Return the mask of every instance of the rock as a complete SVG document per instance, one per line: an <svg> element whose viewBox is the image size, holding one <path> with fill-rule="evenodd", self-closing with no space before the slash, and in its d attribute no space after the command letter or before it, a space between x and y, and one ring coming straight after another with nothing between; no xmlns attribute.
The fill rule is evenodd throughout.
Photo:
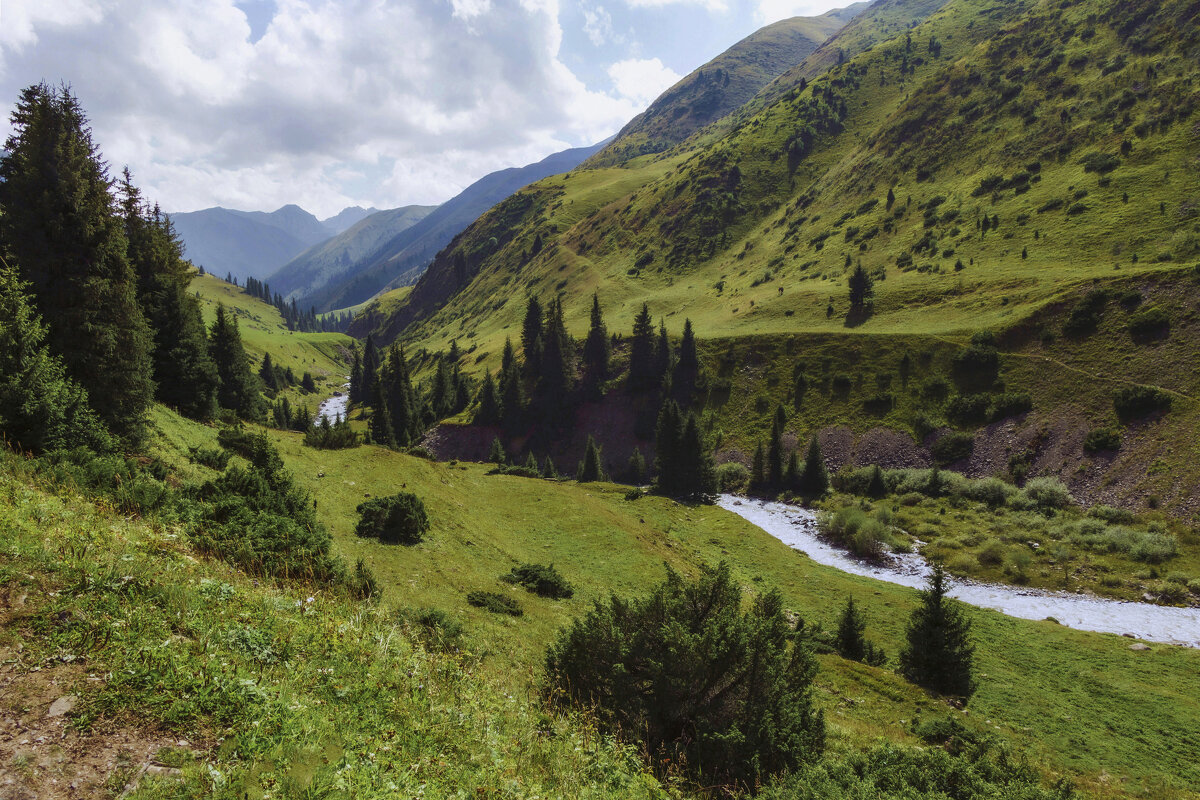
<svg viewBox="0 0 1200 800"><path fill-rule="evenodd" d="M1157 598L1152 593L1147 592L1143 594L1143 600L1146 602L1152 603L1156 602Z"/></svg>
<svg viewBox="0 0 1200 800"><path fill-rule="evenodd" d="M78 700L77 696L71 695L65 695L55 700L51 705L46 714L47 717L59 717L69 714L74 708Z"/></svg>
<svg viewBox="0 0 1200 800"><path fill-rule="evenodd" d="M1127 633L1129 632L1125 633L1122 633L1121 636L1127 638L1133 639L1137 637L1132 633Z"/></svg>
<svg viewBox="0 0 1200 800"><path fill-rule="evenodd" d="M1129 648L1132 651L1147 651L1151 648L1147 645L1141 642L1130 645Z"/></svg>

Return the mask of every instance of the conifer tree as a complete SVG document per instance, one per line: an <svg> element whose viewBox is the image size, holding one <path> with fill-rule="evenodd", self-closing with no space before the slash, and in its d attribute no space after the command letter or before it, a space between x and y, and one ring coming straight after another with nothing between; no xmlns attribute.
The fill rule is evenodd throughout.
<svg viewBox="0 0 1200 800"><path fill-rule="evenodd" d="M502 423L509 432L519 429L524 419L525 402L520 369L514 359L504 369L500 377L500 386Z"/></svg>
<svg viewBox="0 0 1200 800"><path fill-rule="evenodd" d="M502 466L506 460L506 455L503 446L498 437L495 437L491 443L488 461Z"/></svg>
<svg viewBox="0 0 1200 800"><path fill-rule="evenodd" d="M539 470L539 466L536 458L533 452L530 451L526 460L525 468L537 473Z"/></svg>
<svg viewBox="0 0 1200 800"><path fill-rule="evenodd" d="M543 307L536 296L530 295L527 300L527 305L522 327L522 343L525 375L532 380L537 380L542 364L543 328Z"/></svg>
<svg viewBox="0 0 1200 800"><path fill-rule="evenodd" d="M662 494L673 496L679 493L680 482L680 447L683 423L678 405L672 400L666 399L660 408L655 435L656 461L656 489Z"/></svg>
<svg viewBox="0 0 1200 800"><path fill-rule="evenodd" d="M811 497L819 497L825 494L829 488L829 475L824 463L819 442L815 434L811 439L807 453L800 488L801 492Z"/></svg>
<svg viewBox="0 0 1200 800"><path fill-rule="evenodd" d="M501 376L507 373L510 368L515 362L515 352L510 338L506 336L505 344L502 355L502 360L500 372Z"/></svg>
<svg viewBox="0 0 1200 800"><path fill-rule="evenodd" d="M699 423L694 413L689 412L680 437L678 452L681 473L679 490L682 495L693 497L715 494L717 489L716 472L712 457L704 440Z"/></svg>
<svg viewBox="0 0 1200 800"><path fill-rule="evenodd" d="M600 452L592 436L588 435L584 458L580 464L577 475L577 479L579 483L598 481L604 478L601 462Z"/></svg>
<svg viewBox="0 0 1200 800"><path fill-rule="evenodd" d="M629 459L627 467L627 480L635 485L640 485L645 482L646 474L646 461L639 448L635 448Z"/></svg>
<svg viewBox="0 0 1200 800"><path fill-rule="evenodd" d="M133 445L143 436L146 413L154 397L151 331L138 304L136 278L129 263L127 241L109 189L111 183L79 103L66 86L56 90L44 83L25 88L10 118L12 128L0 166L0 247L11 258L10 264L30 286L35 306L48 327L47 345L62 358L69 374L87 391L91 405L114 433Z"/></svg>
<svg viewBox="0 0 1200 800"><path fill-rule="evenodd" d="M248 357L243 346L236 316L226 313L223 304L218 304L217 315L210 332L209 341L209 351L219 379L218 400L220 406L233 411L244 419L258 422L264 415L264 404L261 392L262 388L257 376L251 370Z"/></svg>
<svg viewBox="0 0 1200 800"><path fill-rule="evenodd" d="M144 203L127 167L123 172L120 188L120 203L127 243L127 255L136 276L138 301L153 335L152 360L157 399L187 416L207 420L216 413L217 372L208 352L207 336L198 301L189 291L192 274L189 264L183 257L183 246L168 218Z"/></svg>
<svg viewBox="0 0 1200 800"><path fill-rule="evenodd" d="M571 394L573 386L575 343L566 330L560 301L554 299L547 305L545 326L542 333L542 364L537 385L538 401L547 421L551 424L562 424L567 420L571 407Z"/></svg>
<svg viewBox="0 0 1200 800"><path fill-rule="evenodd" d="M371 394L372 415L370 418L368 428L373 443L379 445L395 449L397 445L393 427L390 420L389 410L384 393L382 382L377 376Z"/></svg>
<svg viewBox="0 0 1200 800"><path fill-rule="evenodd" d="M941 694L967 699L974 693L976 686L973 674L974 648L970 639L970 624L963 614L958 602L947 596L947 583L945 571L940 564L935 563L926 588L921 593L921 604L912 614L906 632L906 644L899 656L901 674L910 681Z"/></svg>
<svg viewBox="0 0 1200 800"><path fill-rule="evenodd" d="M263 385L269 393L277 392L280 388L272 361L269 352L266 352L259 370L258 375Z"/></svg>
<svg viewBox="0 0 1200 800"><path fill-rule="evenodd" d="M642 308L635 319L630 343L629 366L629 381L630 389L636 392L648 391L658 387L658 378L655 374L654 343L654 333L651 319L647 305L643 304Z"/></svg>
<svg viewBox="0 0 1200 800"><path fill-rule="evenodd" d="M699 366L694 333L690 319L685 319L682 337L672 382L673 389L682 402L688 404L696 389L699 377Z"/></svg>
<svg viewBox="0 0 1200 800"><path fill-rule="evenodd" d="M558 478L559 476L551 457L548 454L543 466L542 475L543 478L553 480Z"/></svg>
<svg viewBox="0 0 1200 800"><path fill-rule="evenodd" d="M594 396L599 396L601 387L608 376L610 353L609 340L597 294L594 293L588 334L584 344L583 355L589 392Z"/></svg>
<svg viewBox="0 0 1200 800"><path fill-rule="evenodd" d="M784 487L792 491L798 491L802 475L797 452L793 449L789 453L786 467L784 471L783 482Z"/></svg>
<svg viewBox="0 0 1200 800"><path fill-rule="evenodd" d="M872 470L867 489L867 495L873 499L879 499L883 497L887 494L886 486L881 468L876 464Z"/></svg>
<svg viewBox="0 0 1200 800"><path fill-rule="evenodd" d="M654 361L654 372L657 385L662 386L664 381L669 380L674 360L672 348L664 322L660 319L660 329L655 342Z"/></svg>
<svg viewBox="0 0 1200 800"><path fill-rule="evenodd" d="M362 357L358 348L354 346L350 379L349 398L350 402L356 404L360 404L364 402L365 398L365 388L363 384L363 366Z"/></svg>
<svg viewBox="0 0 1200 800"><path fill-rule="evenodd" d="M871 301L873 294L873 280L859 262L849 279L849 299L852 310L861 310Z"/></svg>
<svg viewBox="0 0 1200 800"><path fill-rule="evenodd" d="M750 483L751 489L760 490L763 488L766 481L765 465L766 459L763 443L759 441L753 456L751 471Z"/></svg>
<svg viewBox="0 0 1200 800"><path fill-rule="evenodd" d="M862 614L854 604L853 597L849 596L839 620L835 641L835 647L839 654L844 658L856 661L862 661L866 658L865 621Z"/></svg>
<svg viewBox="0 0 1200 800"><path fill-rule="evenodd" d="M766 483L773 490L778 490L783 487L784 473L784 450L782 440L782 436L786 420L786 414L782 406L778 406L772 422L766 457Z"/></svg>
<svg viewBox="0 0 1200 800"><path fill-rule="evenodd" d="M362 366L362 389L363 393L362 402L372 404L374 387L381 365L381 357L378 349L374 341L373 335L369 334L365 342Z"/></svg>
<svg viewBox="0 0 1200 800"><path fill-rule="evenodd" d="M387 362L383 375L385 399L388 405L389 419L398 446L407 446L421 433L416 413L416 402L406 359L402 348L394 343L389 350Z"/></svg>
<svg viewBox="0 0 1200 800"><path fill-rule="evenodd" d="M16 273L0 260L0 435L14 447L36 453L81 446L100 452L111 450L116 444L88 403L86 391L69 377L60 359L50 353L45 344L46 330L38 318Z"/></svg>
<svg viewBox="0 0 1200 800"><path fill-rule="evenodd" d="M502 404L496 384L490 371L485 371L485 376L477 397L477 407L473 420L476 425L498 425L502 417Z"/></svg>

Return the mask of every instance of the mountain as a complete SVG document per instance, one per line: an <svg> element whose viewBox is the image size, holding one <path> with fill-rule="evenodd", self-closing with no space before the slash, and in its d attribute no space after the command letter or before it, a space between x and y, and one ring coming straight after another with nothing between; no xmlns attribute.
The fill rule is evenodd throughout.
<svg viewBox="0 0 1200 800"><path fill-rule="evenodd" d="M414 281L439 251L481 214L519 189L541 179L571 170L606 144L602 143L589 147L570 149L553 154L538 162L523 167L504 169L485 176L439 207L419 222L395 236L365 257L347 266L339 280L326 285L297 289L299 304L304 307L314 306L321 310L344 308L365 301L386 287L402 285ZM285 279L282 274L272 278L272 284Z"/></svg>
<svg viewBox="0 0 1200 800"><path fill-rule="evenodd" d="M614 141L586 163L592 167L618 164L638 155L660 152L686 139L692 134L741 107L773 79L799 63L822 43L868 6L868 2L860 2L846 8L833 10L817 17L796 17L771 24L755 32L680 80L656 99L647 110L638 115L621 130Z"/></svg>
<svg viewBox="0 0 1200 800"><path fill-rule="evenodd" d="M352 206L344 209L335 216L322 220L321 223L333 236L341 233L365 218L380 211L374 207L364 209L359 206Z"/></svg>
<svg viewBox="0 0 1200 800"><path fill-rule="evenodd" d="M240 279L251 277L262 279L306 249L329 237L332 233L317 218L295 205L286 205L273 212L248 212L216 207L193 212L172 214L171 219L184 244L186 257L198 266L221 276L230 273Z"/></svg>
<svg viewBox="0 0 1200 800"><path fill-rule="evenodd" d="M288 296L298 292L311 292L319 290L341 277L355 264L377 252L381 246L428 216L437 206L408 206L400 208L374 212L332 237L308 249L287 263L269 277L267 281L273 291ZM347 211L338 216L345 218Z"/></svg>

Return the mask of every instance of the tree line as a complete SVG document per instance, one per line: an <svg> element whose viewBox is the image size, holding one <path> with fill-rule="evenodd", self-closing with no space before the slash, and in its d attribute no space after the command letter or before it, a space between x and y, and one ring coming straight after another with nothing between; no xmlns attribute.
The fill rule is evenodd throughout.
<svg viewBox="0 0 1200 800"><path fill-rule="evenodd" d="M353 314L348 312L319 315L314 307L302 311L294 298L289 302L278 292L272 293L269 283L248 276L241 287L244 293L275 307L281 315L287 328L292 331L305 332L332 332L345 333L353 320ZM225 280L237 286L237 279L230 273Z"/></svg>

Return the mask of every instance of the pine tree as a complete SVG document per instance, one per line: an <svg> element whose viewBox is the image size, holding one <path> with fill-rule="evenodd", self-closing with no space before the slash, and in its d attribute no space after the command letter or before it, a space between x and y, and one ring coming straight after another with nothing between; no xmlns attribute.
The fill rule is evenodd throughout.
<svg viewBox="0 0 1200 800"><path fill-rule="evenodd" d="M635 447L629 459L627 466L627 480L634 485L640 485L645 482L646 474L646 462L644 457L639 449Z"/></svg>
<svg viewBox="0 0 1200 800"><path fill-rule="evenodd" d="M377 376L371 392L371 404L373 411L369 421L368 428L373 443L379 445L395 449L397 445L393 427L390 420L389 410L384 393L382 382Z"/></svg>
<svg viewBox="0 0 1200 800"><path fill-rule="evenodd" d="M504 464L506 460L506 455L503 446L498 437L496 437L491 444L488 459L488 461L496 464L499 466Z"/></svg>
<svg viewBox="0 0 1200 800"><path fill-rule="evenodd" d="M783 484L786 489L790 491L799 491L802 474L797 453L794 449L789 452L786 469L784 471L783 480Z"/></svg>
<svg viewBox="0 0 1200 800"><path fill-rule="evenodd" d="M589 393L594 397L599 397L602 385L608 378L610 351L609 340L597 294L594 293L589 329L583 350L583 356Z"/></svg>
<svg viewBox="0 0 1200 800"><path fill-rule="evenodd" d="M844 658L856 661L864 661L867 653L867 644L864 636L866 625L862 614L854 604L853 597L849 596L839 621L835 641L835 647L838 653Z"/></svg>
<svg viewBox="0 0 1200 800"><path fill-rule="evenodd" d="M485 371L485 376L477 397L477 407L473 420L474 424L481 425L498 425L502 417L502 403L494 380L490 371Z"/></svg>
<svg viewBox="0 0 1200 800"><path fill-rule="evenodd" d="M656 489L659 493L674 497L680 493L681 480L680 471L680 447L683 425L678 405L672 400L666 399L660 408L655 435L656 461Z"/></svg>
<svg viewBox="0 0 1200 800"><path fill-rule="evenodd" d="M855 268L849 279L849 296L851 310L861 310L870 302L873 296L873 280L860 263Z"/></svg>
<svg viewBox="0 0 1200 800"><path fill-rule="evenodd" d="M559 476L551 457L547 455L542 472L542 477L546 479L553 480L557 479Z"/></svg>
<svg viewBox="0 0 1200 800"><path fill-rule="evenodd" d="M536 458L533 452L530 451L526 460L525 468L535 473L539 471L539 466Z"/></svg>
<svg viewBox="0 0 1200 800"><path fill-rule="evenodd" d="M807 453L800 488L801 492L811 497L821 497L829 490L829 475L824 463L819 442L815 434L811 439Z"/></svg>
<svg viewBox="0 0 1200 800"><path fill-rule="evenodd" d="M681 434L678 452L681 470L680 493L689 497L697 497L715 494L717 490L716 472L714 462L706 444L697 419L694 413L689 412Z"/></svg>
<svg viewBox="0 0 1200 800"><path fill-rule="evenodd" d="M501 374L499 387L501 398L502 423L507 430L514 432L520 428L525 418L525 402L520 369L517 363L513 359Z"/></svg>
<svg viewBox="0 0 1200 800"><path fill-rule="evenodd" d="M598 481L604 478L601 462L600 452L593 438L588 435L584 458L580 464L577 475L577 479L579 483Z"/></svg>
<svg viewBox="0 0 1200 800"><path fill-rule="evenodd" d="M267 391L273 395L280 388L272 361L269 352L266 352L258 373L260 379Z"/></svg>
<svg viewBox="0 0 1200 800"><path fill-rule="evenodd" d="M203 420L215 416L218 377L208 352L207 336L198 300L188 291L192 276L189 263L183 258L183 246L169 219L143 202L127 167L123 172L120 188L120 203L127 243L127 255L136 276L138 301L153 335L152 362L157 399L187 416Z"/></svg>
<svg viewBox="0 0 1200 800"><path fill-rule="evenodd" d="M362 357L358 348L354 347L350 378L349 399L352 404L360 404L364 402L366 393L363 381L363 366Z"/></svg>
<svg viewBox="0 0 1200 800"><path fill-rule="evenodd" d="M958 602L946 597L947 587L946 574L940 564L935 563L926 588L921 593L921 604L912 614L906 632L906 644L899 656L901 674L910 681L941 694L966 699L974 693L976 686L973 675L974 648L970 639L970 624L963 614Z"/></svg>
<svg viewBox="0 0 1200 800"><path fill-rule="evenodd" d="M56 90L43 83L24 89L10 118L13 131L4 145L7 152L0 164L0 248L12 258L10 264L31 287L35 307L48 326L47 346L62 358L69 374L87 391L91 405L114 433L134 445L144 433L146 413L154 397L152 352L153 336L137 302L136 279L128 260L128 245L110 190L111 182L78 102L66 86Z"/></svg>
<svg viewBox="0 0 1200 800"><path fill-rule="evenodd" d="M381 359L379 351L374 341L373 335L369 334L366 339L362 364L362 389L363 393L362 402L371 404L373 397L373 391L381 364Z"/></svg>
<svg viewBox="0 0 1200 800"><path fill-rule="evenodd" d="M16 273L0 260L0 434L11 446L36 453L81 446L100 452L111 450L115 443L88 403L86 391L67 376L62 360L50 353L45 344L46 330L38 318Z"/></svg>
<svg viewBox="0 0 1200 800"><path fill-rule="evenodd" d="M660 320L660 329L655 342L654 359L654 374L657 385L662 386L664 381L669 379L674 361L673 352L664 321Z"/></svg>
<svg viewBox="0 0 1200 800"><path fill-rule="evenodd" d="M753 456L750 483L751 488L755 490L762 490L766 481L765 466L766 457L763 445L761 441L759 441Z"/></svg>
<svg viewBox="0 0 1200 800"><path fill-rule="evenodd" d="M873 499L879 499L883 497L887 494L886 486L881 468L876 464L872 470L867 489L867 495Z"/></svg>
<svg viewBox="0 0 1200 800"><path fill-rule="evenodd" d="M571 409L571 397L573 386L575 347L574 341L566 331L561 304L558 300L551 300L546 310L546 320L542 335L542 364L536 389L540 408L545 416L545 420L552 425L564 424L568 419Z"/></svg>
<svg viewBox="0 0 1200 800"><path fill-rule="evenodd" d="M784 451L782 437L786 421L786 414L782 406L778 406L772 422L766 457L766 482L771 489L777 491L782 488L784 477Z"/></svg>
<svg viewBox="0 0 1200 800"><path fill-rule="evenodd" d="M209 341L210 356L216 367L219 383L217 398L220 406L233 411L245 420L258 421L264 416L264 405L260 383L250 367L249 360L243 346L236 316L226 313L223 304L218 304L217 315L210 332Z"/></svg>
<svg viewBox="0 0 1200 800"><path fill-rule="evenodd" d="M654 335L652 322L647 305L643 304L642 308L635 319L630 343L629 366L629 386L632 391L644 392L658 387L658 379L655 374L654 347Z"/></svg>
<svg viewBox="0 0 1200 800"><path fill-rule="evenodd" d="M699 366L695 338L692 325L690 319L685 319L682 337L672 382L673 390L683 403L687 404L690 400L696 389L699 377Z"/></svg>
<svg viewBox="0 0 1200 800"><path fill-rule="evenodd" d="M398 446L405 447L420 435L421 427L417 419L416 408L417 404L406 359L402 348L395 344L389 349L387 362L383 372L384 392L394 436Z"/></svg>
<svg viewBox="0 0 1200 800"><path fill-rule="evenodd" d="M542 334L543 310L540 302L535 295L530 295L527 300L527 305L522 327L522 343L525 375L532 380L537 380L542 363L542 356L541 351L543 344Z"/></svg>

